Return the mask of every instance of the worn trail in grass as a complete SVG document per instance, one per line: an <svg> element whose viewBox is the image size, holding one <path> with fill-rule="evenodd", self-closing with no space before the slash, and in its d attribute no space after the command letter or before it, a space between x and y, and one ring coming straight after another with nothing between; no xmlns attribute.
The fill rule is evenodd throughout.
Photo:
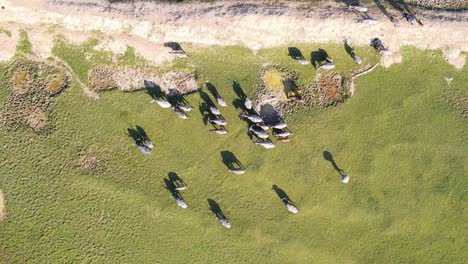
<svg viewBox="0 0 468 264"><path fill-rule="evenodd" d="M380 68L356 80L356 92L352 98L336 107L299 112L287 119L294 134L290 143L279 143L276 149L266 150L252 144L246 134L247 126L237 117L240 111L231 106L222 110L229 123L229 136L210 135L197 108L201 100L197 93L186 97L194 109L189 120L179 120L172 111L156 107L145 92L123 93L116 91L102 93L98 101L90 101L75 84L57 98L51 121L56 129L45 134L35 134L26 128L11 132L0 128L1 164L0 190L4 191L8 216L0 225L0 256L4 262L66 262L199 263L225 262L235 263L462 263L466 256L466 242L463 228L467 218L466 207L467 122L453 105L464 93L468 71L456 71L443 61L440 54L407 48L403 50L404 62L386 69ZM298 71L301 86L313 80L316 72L312 67L295 64L286 56L286 48L263 50L254 56L249 50L235 47L195 50L188 61L178 61L174 67L190 65L197 67L200 78L212 82L228 103L235 99L231 81L237 80L249 95L253 95L253 87L259 82L262 63L279 64ZM178 208L163 186L163 179L170 172L175 172L190 185L183 195L190 206L185 210ZM154 153L147 156L140 154L126 133L126 128L136 125L143 127L156 146ZM232 151L247 169L246 174L239 176L228 173L219 153L225 150ZM327 50L337 63L337 70L346 74L354 63L339 46L330 45ZM229 230L222 228L208 208L207 198L217 201L234 226ZM301 210L296 216L288 213L271 187L275 184L282 188ZM352 176L347 185L341 183L339 174L324 157L324 150L331 153L337 165ZM81 161L90 155L101 159L97 171L91 172L80 168ZM90 67L85 60L74 66L73 55L68 53L72 69ZM7 95L4 77L0 98L3 102ZM301 49L310 51L322 46L304 44ZM453 77L452 89L448 90L444 77ZM373 55L362 59L373 61Z"/></svg>

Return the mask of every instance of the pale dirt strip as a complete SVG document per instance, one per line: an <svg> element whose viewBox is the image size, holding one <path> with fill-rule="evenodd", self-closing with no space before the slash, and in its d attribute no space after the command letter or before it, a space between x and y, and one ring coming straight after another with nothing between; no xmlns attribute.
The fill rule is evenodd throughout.
<svg viewBox="0 0 468 264"><path fill-rule="evenodd" d="M0 189L0 222L1 222L6 218L5 201L3 192Z"/></svg>
<svg viewBox="0 0 468 264"><path fill-rule="evenodd" d="M218 3L210 3L191 5L152 4L137 2L130 4L109 5L106 1L96 0L55 1L39 0L0 0L0 4L5 7L0 13L0 27L11 28L18 24L36 32L51 25L59 25L57 31L80 36L98 31L112 37L103 40L102 48L123 51L126 44L135 45L138 52L156 63L173 60L162 45L165 41L189 42L198 45L243 45L254 50L297 42L320 43L334 42L341 43L345 37L353 45L368 45L371 38L380 37L392 49L396 51L403 45L412 45L422 49L437 49L450 50L461 62L460 56L466 56L459 51L468 52L468 12L450 13L429 13L421 11L420 17L425 26L411 25L401 19L395 25L376 9L370 10L370 15L378 20L377 24L373 25L355 21L357 17L341 5L336 4L307 10L299 9L292 5L276 8L258 5L244 1L242 5L237 1L229 1L222 5ZM50 49L52 41L39 37L35 38L41 43L44 50Z"/></svg>

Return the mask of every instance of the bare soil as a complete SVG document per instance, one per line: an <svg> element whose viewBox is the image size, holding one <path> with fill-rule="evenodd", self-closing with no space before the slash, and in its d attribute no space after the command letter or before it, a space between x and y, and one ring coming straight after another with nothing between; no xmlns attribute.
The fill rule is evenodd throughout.
<svg viewBox="0 0 468 264"><path fill-rule="evenodd" d="M468 1L464 0L407 0L408 3L431 8L454 9L468 8Z"/></svg>
<svg viewBox="0 0 468 264"><path fill-rule="evenodd" d="M191 93L196 91L200 88L196 81L196 76L194 71L170 71L165 73L161 73L153 71L126 67L112 67L101 65L92 69L89 74L89 82L94 90L99 91L117 88L125 92L141 90L145 88L145 82L152 82L160 87L164 92L168 93L172 89L176 89L182 94Z"/></svg>
<svg viewBox="0 0 468 264"><path fill-rule="evenodd" d="M2 222L6 217L5 200L3 192L0 189L0 222Z"/></svg>
<svg viewBox="0 0 468 264"><path fill-rule="evenodd" d="M96 159L98 158L94 156L86 156L81 162L80 167L83 169L90 170L92 171L97 170L98 166L99 166L100 160Z"/></svg>
<svg viewBox="0 0 468 264"><path fill-rule="evenodd" d="M26 123L35 131L40 131L44 130L47 124L48 119L46 113L43 112L39 110L36 110L28 115L26 118Z"/></svg>
<svg viewBox="0 0 468 264"><path fill-rule="evenodd" d="M64 34L68 38L79 41L98 32L102 34L100 47L122 53L126 44L133 46L138 54L157 64L172 60L175 55L169 53L169 48L164 47L163 43L169 41L188 42L203 46L210 45L244 45L254 50L297 42L310 42L321 43L332 42L339 43L345 38L357 45L368 45L371 38L380 37L393 51L398 51L400 46L411 45L424 49L442 49L468 52L468 43L466 39L468 32L468 11L454 12L418 9L411 9L424 26L408 24L400 10L387 8L383 11L373 4L369 6L369 15L377 20L376 24L363 23L361 18L349 11L345 4L332 1L309 4L302 2L286 1L279 5L269 5L261 1L238 1L204 2L193 4L172 4L132 1L128 3L112 3L102 0L57 0L53 1L41 0L32 1L22 0L1 0L5 9L0 10L0 26L13 32L13 36L9 38L2 34L0 38L8 44L0 50L0 59L9 58L14 52L14 43L18 36L15 29L24 28L29 32L34 52L46 56L50 53L53 38L55 34ZM459 52L456 61L458 65L465 61L465 55Z"/></svg>

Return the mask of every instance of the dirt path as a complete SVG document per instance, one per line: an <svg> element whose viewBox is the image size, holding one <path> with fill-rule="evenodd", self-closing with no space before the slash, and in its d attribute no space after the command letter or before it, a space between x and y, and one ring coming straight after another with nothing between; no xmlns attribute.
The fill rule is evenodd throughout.
<svg viewBox="0 0 468 264"><path fill-rule="evenodd" d="M342 42L345 37L354 45L368 45L371 38L380 36L391 49L398 50L401 45L412 45L424 49L439 49L450 50L458 64L466 60L458 58L465 55L459 51L468 52L468 12L440 12L416 10L416 14L425 26L409 25L398 12L388 10L386 16L376 7L371 7L369 14L377 20L378 24L370 24L359 22L357 16L348 10L344 5L333 2L308 9L301 4L293 3L281 6L269 6L250 1L227 1L222 4L216 2L191 5L154 4L143 2L134 2L130 4L111 4L102 0L38 0L34 1L24 0L0 0L5 9L0 10L0 27L10 28L18 24L31 30L45 29L49 25L57 25L57 30L71 34L88 33L98 31L110 36L103 47L120 51L125 44L136 45L137 52L158 63L172 59L161 44L166 41L190 42L196 45L243 45L255 50L262 48L298 42L312 42L317 43ZM37 38L47 46L52 45L50 41ZM388 18L389 13L395 19L392 23Z"/></svg>
<svg viewBox="0 0 468 264"><path fill-rule="evenodd" d="M4 196L3 192L0 189L0 222L2 222L6 217L5 203Z"/></svg>
<svg viewBox="0 0 468 264"><path fill-rule="evenodd" d="M95 92L90 89L87 85L83 83L75 73L73 70L66 62L59 58L55 56L53 58L64 66L67 70L73 79L77 81L80 86L83 90L85 94L85 95L94 100L100 99L98 93Z"/></svg>
<svg viewBox="0 0 468 264"><path fill-rule="evenodd" d="M355 91L355 89L354 80L358 77L366 74L369 73L375 69L379 64L380 63L377 63L365 70L352 75L349 81L348 82L348 88L351 96L353 96Z"/></svg>

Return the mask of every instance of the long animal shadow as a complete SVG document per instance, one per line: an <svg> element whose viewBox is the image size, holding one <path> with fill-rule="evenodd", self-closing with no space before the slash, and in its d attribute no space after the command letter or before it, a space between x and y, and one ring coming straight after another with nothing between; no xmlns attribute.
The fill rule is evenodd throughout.
<svg viewBox="0 0 468 264"><path fill-rule="evenodd" d="M203 102L209 106L213 106L215 105L213 101L209 95L201 89L199 91L200 98L204 101Z"/></svg>
<svg viewBox="0 0 468 264"><path fill-rule="evenodd" d="M288 202L292 203L291 199L289 197L285 191L280 188L276 185L273 185L272 188L276 193L277 195L284 204L286 204Z"/></svg>
<svg viewBox="0 0 468 264"><path fill-rule="evenodd" d="M180 105L191 106L182 93L181 93L176 89L169 89L169 91L167 95L166 96L167 100L174 106L176 105Z"/></svg>
<svg viewBox="0 0 468 264"><path fill-rule="evenodd" d="M176 190L176 186L172 180L168 178L164 178L163 180L165 189L167 189L171 194L175 194L174 193L179 191Z"/></svg>
<svg viewBox="0 0 468 264"><path fill-rule="evenodd" d="M342 176L345 174L344 170L341 169L336 163L332 155L329 151L324 151L323 154L324 159L330 162L335 170Z"/></svg>
<svg viewBox="0 0 468 264"><path fill-rule="evenodd" d="M228 151L221 151L220 154L223 162L226 166L227 168L232 170L235 169L245 169L244 165L242 164L232 152Z"/></svg>
<svg viewBox="0 0 468 264"><path fill-rule="evenodd" d="M153 99L159 98L163 98L166 99L166 97L160 86L156 85L153 81L148 80L144 80L145 92Z"/></svg>
<svg viewBox="0 0 468 264"><path fill-rule="evenodd" d="M182 178L179 177L177 173L173 172L169 172L168 174L168 178L172 184L173 187L174 185L175 190L182 190L186 188L187 186L187 185Z"/></svg>
<svg viewBox="0 0 468 264"><path fill-rule="evenodd" d="M210 209L215 215L218 219L222 219L226 218L226 217L222 210L217 202L211 199L207 199L208 204Z"/></svg>
<svg viewBox="0 0 468 264"><path fill-rule="evenodd" d="M142 142L142 139L139 133L135 128L131 127L127 128L127 130L126 135L130 137L137 143Z"/></svg>
<svg viewBox="0 0 468 264"><path fill-rule="evenodd" d="M296 47L288 47L288 55L294 60L303 60L305 59L301 51Z"/></svg>
<svg viewBox="0 0 468 264"><path fill-rule="evenodd" d="M171 196L176 199L184 200L183 196L181 194L177 189L177 186L173 180L172 181L169 177L163 179L164 184L164 188L170 192Z"/></svg>
<svg viewBox="0 0 468 264"><path fill-rule="evenodd" d="M379 0L374 0L375 5L376 5L381 12L393 23L395 23L395 19L387 10L383 3Z"/></svg>
<svg viewBox="0 0 468 264"><path fill-rule="evenodd" d="M143 128L141 126L137 125L136 126L136 132L138 133L140 138L145 141L148 140L150 140L147 134Z"/></svg>
<svg viewBox="0 0 468 264"><path fill-rule="evenodd" d="M283 121L280 114L273 106L273 105L267 103L267 104L262 105L260 109L259 113L263 118L263 122L264 120L265 124L270 125L276 124Z"/></svg>
<svg viewBox="0 0 468 264"><path fill-rule="evenodd" d="M320 67L320 63L326 60L329 56L327 52L323 49L320 48L316 51L312 51L311 54L311 63L314 67L316 70L319 65Z"/></svg>
<svg viewBox="0 0 468 264"><path fill-rule="evenodd" d="M353 50L351 46L350 47L348 43L345 39L344 44L344 48L347 54L352 57L352 50Z"/></svg>
<svg viewBox="0 0 468 264"><path fill-rule="evenodd" d="M336 0L337 2L341 2L347 5L348 6L351 4L360 4L358 0Z"/></svg>
<svg viewBox="0 0 468 264"><path fill-rule="evenodd" d="M203 102L200 104L199 105L199 110L202 116L206 115L204 114L209 114L210 112L209 110L210 106L214 106L215 105L213 101L208 94L201 89L199 91L200 98L201 98Z"/></svg>
<svg viewBox="0 0 468 264"><path fill-rule="evenodd" d="M233 82L232 86L234 91L239 98L243 100L244 99L247 97L245 93L241 87L239 83L240 82L234 81Z"/></svg>
<svg viewBox="0 0 468 264"><path fill-rule="evenodd" d="M240 82L234 81L233 82L232 86L234 91L238 98L234 99L232 103L235 108L237 109L241 108L244 113L250 114L254 114L256 110L252 109L248 109L246 108L244 103L247 96L245 92L244 92L239 83Z"/></svg>
<svg viewBox="0 0 468 264"><path fill-rule="evenodd" d="M205 84L208 90L213 96L213 97L218 98L222 98L218 92L215 86L209 82L206 82Z"/></svg>

